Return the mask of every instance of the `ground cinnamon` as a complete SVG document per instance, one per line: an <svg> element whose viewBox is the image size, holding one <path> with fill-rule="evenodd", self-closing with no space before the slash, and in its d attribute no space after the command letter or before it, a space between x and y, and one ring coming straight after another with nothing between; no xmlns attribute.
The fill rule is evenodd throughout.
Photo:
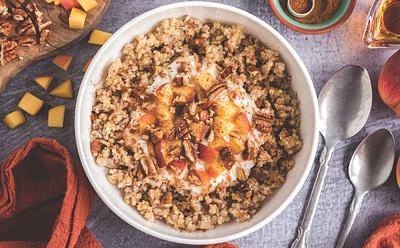
<svg viewBox="0 0 400 248"><path fill-rule="evenodd" d="M335 14L342 2L342 0L315 0L315 5L313 10L308 16L303 18L300 18L292 17L296 20L302 23L311 24L317 24L322 23L327 20L329 19ZM291 2L294 3L298 3L307 2L309 1L303 0L295 0ZM282 6L286 6L287 0L281 0L281 2ZM298 4L292 4L292 8L296 6L293 6ZM290 15L288 11L286 8L286 12ZM302 7L298 8L301 9ZM296 8L298 7L297 5Z"/></svg>
<svg viewBox="0 0 400 248"><path fill-rule="evenodd" d="M310 0L291 0L291 6L294 11L298 13L306 13L309 9L310 11L311 3L310 5Z"/></svg>
<svg viewBox="0 0 400 248"><path fill-rule="evenodd" d="M392 33L400 35L400 2L392 2L387 8L384 14L384 24L386 29Z"/></svg>

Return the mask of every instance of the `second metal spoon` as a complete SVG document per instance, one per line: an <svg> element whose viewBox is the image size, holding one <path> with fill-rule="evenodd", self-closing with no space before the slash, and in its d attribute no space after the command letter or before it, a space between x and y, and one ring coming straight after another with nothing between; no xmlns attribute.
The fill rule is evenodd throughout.
<svg viewBox="0 0 400 248"><path fill-rule="evenodd" d="M369 76L367 70L360 66L354 65L350 65L343 68L333 75L326 84L322 90L318 99L320 111L320 132L323 136L325 140L325 146L321 155L320 162L320 167L301 223L298 229L298 233L297 237L292 244L292 248L302 248L307 247L307 241L314 216L327 172L331 162L335 146L338 142L343 141L353 136L360 131L367 121L371 109L372 101L372 94L371 81Z"/></svg>
<svg viewBox="0 0 400 248"><path fill-rule="evenodd" d="M357 148L352 157L349 167L349 176L354 188L354 197L351 204L345 225L336 245L336 248L343 248L349 233L350 233L351 227L360 209L364 197L368 192L373 190L385 183L389 177L393 167L395 156L395 144L393 136L387 129L381 129L366 137Z"/></svg>

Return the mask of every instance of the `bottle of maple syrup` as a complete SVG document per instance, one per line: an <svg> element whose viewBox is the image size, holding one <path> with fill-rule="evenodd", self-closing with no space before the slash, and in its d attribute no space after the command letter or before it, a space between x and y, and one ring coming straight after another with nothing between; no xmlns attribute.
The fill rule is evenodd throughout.
<svg viewBox="0 0 400 248"><path fill-rule="evenodd" d="M369 13L366 28L364 33L363 40L364 44L370 48L396 47L400 47L400 0L376 0L372 6Z"/></svg>

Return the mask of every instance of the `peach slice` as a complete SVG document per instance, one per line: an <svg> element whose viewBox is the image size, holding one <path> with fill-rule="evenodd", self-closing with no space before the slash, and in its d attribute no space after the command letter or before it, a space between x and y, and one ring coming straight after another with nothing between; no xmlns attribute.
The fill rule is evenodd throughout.
<svg viewBox="0 0 400 248"><path fill-rule="evenodd" d="M148 129L150 125L155 124L156 120L156 118L154 114L152 113L147 113L140 116L139 121L139 132L142 134Z"/></svg>
<svg viewBox="0 0 400 248"><path fill-rule="evenodd" d="M60 105L50 109L48 113L48 125L49 127L62 128L64 125L65 107L65 105Z"/></svg>
<svg viewBox="0 0 400 248"><path fill-rule="evenodd" d="M71 99L73 98L73 94L72 81L70 80L66 80L64 81L48 93L50 94L50 95L61 98L67 99Z"/></svg>
<svg viewBox="0 0 400 248"><path fill-rule="evenodd" d="M69 55L59 55L55 57L52 62L57 66L62 69L66 71L67 71L72 61L73 57Z"/></svg>
<svg viewBox="0 0 400 248"><path fill-rule="evenodd" d="M91 32L88 42L89 44L102 45L113 35L110 33L95 29Z"/></svg>
<svg viewBox="0 0 400 248"><path fill-rule="evenodd" d="M195 170L195 173L198 177L204 186L206 186L206 187L210 185L210 180L211 182L209 174L204 170Z"/></svg>
<svg viewBox="0 0 400 248"><path fill-rule="evenodd" d="M169 145L167 141L163 140L162 140L155 144L154 149L155 154L158 165L161 168L166 167L169 163L171 159L170 158L168 155L168 147Z"/></svg>
<svg viewBox="0 0 400 248"><path fill-rule="evenodd" d="M176 103L180 104L184 104L192 102L194 100L196 93L196 91L194 87L187 86L183 86L181 87L175 87L174 90L173 88L174 94L178 96L178 101L180 101Z"/></svg>
<svg viewBox="0 0 400 248"><path fill-rule="evenodd" d="M219 176L221 174L226 170L223 164L219 162L217 162L215 163L209 164L209 165L206 170L210 177L215 178Z"/></svg>
<svg viewBox="0 0 400 248"><path fill-rule="evenodd" d="M400 50L394 54L385 64L382 71L381 71L378 83L378 88L379 94L385 104L395 112L400 117Z"/></svg>
<svg viewBox="0 0 400 248"><path fill-rule="evenodd" d="M29 114L33 116L37 114L43 106L44 105L44 101L43 101L37 97L28 92L21 98L21 99L18 105L19 109L20 108Z"/></svg>
<svg viewBox="0 0 400 248"><path fill-rule="evenodd" d="M247 114L244 112L239 112L234 118L234 122L238 131L243 134L246 135L249 133L252 127L247 117Z"/></svg>
<svg viewBox="0 0 400 248"><path fill-rule="evenodd" d="M182 174L185 169L186 169L187 165L187 164L185 160L174 160L168 164L168 168L173 172L178 175Z"/></svg>
<svg viewBox="0 0 400 248"><path fill-rule="evenodd" d="M56 6L60 5L61 1L62 0L53 0L53 2Z"/></svg>
<svg viewBox="0 0 400 248"><path fill-rule="evenodd" d="M212 164L217 162L219 154L218 150L215 149L200 143L198 145L198 155L199 159L203 160L206 164Z"/></svg>
<svg viewBox="0 0 400 248"><path fill-rule="evenodd" d="M189 131L190 133L198 142L204 139L210 127L202 123L193 122L189 124Z"/></svg>
<svg viewBox="0 0 400 248"><path fill-rule="evenodd" d="M47 90L54 78L55 77L49 76L39 76L32 79L43 88L46 90Z"/></svg>
<svg viewBox="0 0 400 248"><path fill-rule="evenodd" d="M69 10L75 7L78 7L79 5L77 1L75 0L61 0L60 2L62 6L63 6L65 10Z"/></svg>
<svg viewBox="0 0 400 248"><path fill-rule="evenodd" d="M156 98L159 104L165 104L163 105L171 106L173 101L173 90L171 85L169 84L165 84L161 86L155 91Z"/></svg>
<svg viewBox="0 0 400 248"><path fill-rule="evenodd" d="M84 28L85 22L87 15L85 12L77 8L72 8L71 11L69 18L69 28L71 29L80 30Z"/></svg>
<svg viewBox="0 0 400 248"><path fill-rule="evenodd" d="M94 0L77 0L81 7L87 12L94 8L96 5L97 7L97 2Z"/></svg>
<svg viewBox="0 0 400 248"><path fill-rule="evenodd" d="M3 118L3 122L8 128L13 129L14 129L23 124L26 120L22 112L23 111L17 110L8 114Z"/></svg>

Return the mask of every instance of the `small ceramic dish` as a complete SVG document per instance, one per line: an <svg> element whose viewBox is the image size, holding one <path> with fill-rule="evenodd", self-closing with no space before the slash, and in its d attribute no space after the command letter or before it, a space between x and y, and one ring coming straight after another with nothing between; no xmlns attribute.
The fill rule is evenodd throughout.
<svg viewBox="0 0 400 248"><path fill-rule="evenodd" d="M285 209L302 187L310 171L315 157L318 140L318 119L319 113L317 99L311 78L305 66L294 49L277 31L260 19L242 10L227 5L205 2L182 2L164 6L140 15L123 26L103 45L91 62L82 81L77 99L75 113L75 132L77 147L82 165L91 184L105 204L117 215L132 226L152 236L173 242L198 245L203 244L219 243L239 238L259 229L271 221ZM279 51L280 55L293 79L292 86L297 93L300 100L301 122L301 132L303 140L303 149L296 155L294 168L289 172L286 182L272 195L266 201L258 213L250 220L239 223L229 223L217 226L214 230L193 232L178 231L160 221L149 221L144 218L132 207L125 203L119 190L107 180L107 169L96 164L90 149L91 114L96 89L102 87L106 71L111 63L121 56L121 51L126 44L132 41L133 37L146 33L153 29L161 20L174 17L181 17L186 15L203 20L207 20L238 24L242 25L248 33L257 37L271 49Z"/></svg>
<svg viewBox="0 0 400 248"><path fill-rule="evenodd" d="M329 32L339 27L344 23L345 23L352 13L356 5L357 0L342 0L342 2L338 9L332 17L325 21L319 24L308 24L302 23L298 21L285 11L286 6L283 6L282 0L268 0L271 8L274 13L279 20L284 24L290 28L298 32L302 33L315 35ZM286 5L286 0L284 2Z"/></svg>

